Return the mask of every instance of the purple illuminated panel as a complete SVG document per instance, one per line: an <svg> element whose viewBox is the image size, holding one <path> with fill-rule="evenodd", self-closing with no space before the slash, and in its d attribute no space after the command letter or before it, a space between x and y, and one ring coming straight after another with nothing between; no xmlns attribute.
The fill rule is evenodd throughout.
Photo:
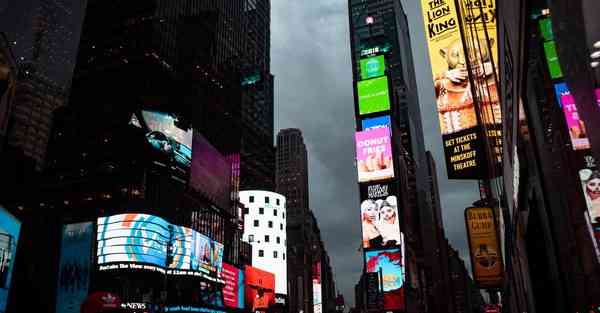
<svg viewBox="0 0 600 313"><path fill-rule="evenodd" d="M229 209L231 202L230 200L232 164L198 132L194 132L193 138L192 159L191 171L189 184L191 188L203 194L223 209Z"/></svg>

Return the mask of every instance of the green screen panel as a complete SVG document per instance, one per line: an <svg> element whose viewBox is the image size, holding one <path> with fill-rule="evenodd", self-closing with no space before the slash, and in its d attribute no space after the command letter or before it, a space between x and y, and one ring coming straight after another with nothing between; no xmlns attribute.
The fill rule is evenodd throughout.
<svg viewBox="0 0 600 313"><path fill-rule="evenodd" d="M385 76L381 77L357 82L357 88L359 101L359 111L360 115L385 111L390 109L390 102L388 84L388 78Z"/></svg>
<svg viewBox="0 0 600 313"><path fill-rule="evenodd" d="M554 40L554 38L551 19L548 17L539 20L539 25L540 31L544 40L545 41L549 41Z"/></svg>
<svg viewBox="0 0 600 313"><path fill-rule="evenodd" d="M362 79L368 79L378 77L385 75L385 60L384 56L376 56L360 60L360 70Z"/></svg>
<svg viewBox="0 0 600 313"><path fill-rule="evenodd" d="M544 42L544 50L546 55L546 59L550 73L551 78L554 79L561 78L563 75L559 60L556 49L555 41Z"/></svg>

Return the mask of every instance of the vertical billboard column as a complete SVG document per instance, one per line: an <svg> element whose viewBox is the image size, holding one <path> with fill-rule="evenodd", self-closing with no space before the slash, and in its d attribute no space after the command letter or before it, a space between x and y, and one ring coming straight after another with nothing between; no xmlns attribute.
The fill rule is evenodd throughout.
<svg viewBox="0 0 600 313"><path fill-rule="evenodd" d="M421 3L432 70L438 116L444 147L448 178L453 179L480 179L484 177L486 172L483 145L482 139L469 79L469 75L466 63L468 59L465 53L459 30L459 23L454 0L422 0Z"/></svg>
<svg viewBox="0 0 600 313"><path fill-rule="evenodd" d="M482 208L470 207L465 210L465 219L469 244L472 267L474 279L479 287L491 289L496 288L501 288L503 284L504 274L503 261L493 208Z"/></svg>

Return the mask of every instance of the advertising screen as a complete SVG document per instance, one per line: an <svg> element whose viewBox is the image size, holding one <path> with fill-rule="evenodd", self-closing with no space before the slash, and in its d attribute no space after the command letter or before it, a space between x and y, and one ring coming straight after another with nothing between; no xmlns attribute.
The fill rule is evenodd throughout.
<svg viewBox="0 0 600 313"><path fill-rule="evenodd" d="M245 286L244 272L240 269L229 264L223 262L223 268L222 275L225 282L225 286L223 288L223 295L224 305L231 308L244 309L244 284Z"/></svg>
<svg viewBox="0 0 600 313"><path fill-rule="evenodd" d="M184 130L176 126L177 119L170 115L165 113L152 111L142 111L142 115L145 123L150 131L146 136L148 141L153 147L162 152L173 157L175 161L186 166L191 165L192 153L192 145L193 133L192 129Z"/></svg>
<svg viewBox="0 0 600 313"><path fill-rule="evenodd" d="M566 83L563 82L561 83L554 84L555 93L556 97L559 107L563 108L562 107L562 104L561 99L562 95L570 95L570 91Z"/></svg>
<svg viewBox="0 0 600 313"><path fill-rule="evenodd" d="M385 115L380 117L363 119L362 122L362 130L364 131L376 128L389 127L387 128L391 129L391 120L389 115Z"/></svg>
<svg viewBox="0 0 600 313"><path fill-rule="evenodd" d="M572 144L574 150L582 150L590 148L590 143L586 133L586 128L584 122L579 117L578 111L575 102L574 97L570 93L561 95L561 103L567 125Z"/></svg>
<svg viewBox="0 0 600 313"><path fill-rule="evenodd" d="M229 209L231 204L232 164L199 133L195 132L193 136L192 163L189 183L191 188L205 195L217 205L223 209Z"/></svg>
<svg viewBox="0 0 600 313"><path fill-rule="evenodd" d="M275 295L275 274L261 270L250 266L246 266L245 271L246 284L245 291L245 303L252 308L252 311L265 311L274 303Z"/></svg>
<svg viewBox="0 0 600 313"><path fill-rule="evenodd" d="M383 127L355 133L358 179L359 182L366 182L394 178L394 173L391 140L389 128Z"/></svg>
<svg viewBox="0 0 600 313"><path fill-rule="evenodd" d="M0 207L0 286L0 312L5 312L8 299L8 294L10 290L12 275L21 226L21 222L12 215L1 206Z"/></svg>
<svg viewBox="0 0 600 313"><path fill-rule="evenodd" d="M370 251L365 252L365 260L367 272L372 273L379 273L382 279L384 306L384 310L403 310L405 306L404 291L405 274L404 257L401 248L386 249Z"/></svg>
<svg viewBox="0 0 600 313"><path fill-rule="evenodd" d="M360 115L385 111L390 110L390 101L388 81L386 76L357 82L357 87L359 107L359 111Z"/></svg>
<svg viewBox="0 0 600 313"><path fill-rule="evenodd" d="M481 179L486 172L483 147L473 100L472 89L477 90L481 105L482 116L487 124L501 124L501 110L495 83L492 62L497 60L496 33L494 20L495 12L494 1L481 1L485 16L467 16L466 20L476 22L465 25L481 38L486 38L482 34L485 30L480 22L485 19L490 41L481 40L468 46L473 50L466 56L460 34L456 7L454 1L421 0L422 7L436 99L437 114L441 130L449 179ZM469 59L473 69L473 82L485 82L486 88L472 88L469 81L469 74L464 59ZM494 148L499 154L501 145L495 144ZM481 12L478 7L471 12ZM494 138L501 139L500 135Z"/></svg>
<svg viewBox="0 0 600 313"><path fill-rule="evenodd" d="M600 223L600 171L593 169L582 169L579 173L580 179L584 193L588 210L592 223Z"/></svg>
<svg viewBox="0 0 600 313"><path fill-rule="evenodd" d="M322 296L321 271L321 261L316 261L318 262L313 263L312 272L312 278L313 300L313 313L323 313Z"/></svg>
<svg viewBox="0 0 600 313"><path fill-rule="evenodd" d="M398 209L398 199L392 183L383 183L379 184L372 184L361 187L361 220L363 236L362 244L365 249L399 245L401 240L400 223L400 217Z"/></svg>
<svg viewBox="0 0 600 313"><path fill-rule="evenodd" d="M79 313L82 304L88 295L90 274L90 265L92 262L93 222L83 223L64 225L62 231L62 237L60 251L60 257L57 292L56 312L67 313Z"/></svg>
<svg viewBox="0 0 600 313"><path fill-rule="evenodd" d="M470 253L474 279L480 288L501 288L504 274L502 257L496 225L494 217L494 212L492 208L478 208L470 207L465 210L465 216L467 232L469 241Z"/></svg>
<svg viewBox="0 0 600 313"><path fill-rule="evenodd" d="M551 79L557 79L562 77L563 75L556 48L555 41L548 41L543 44L547 63Z"/></svg>
<svg viewBox="0 0 600 313"><path fill-rule="evenodd" d="M378 56L367 58L360 60L360 64L361 76L362 80L379 77L385 75L385 57L382 55Z"/></svg>
<svg viewBox="0 0 600 313"><path fill-rule="evenodd" d="M145 214L122 214L108 217L102 217L98 219L97 246L97 255L98 265L103 265L109 263L140 263L152 265L159 267L165 267L166 263L167 249L170 235L169 228L169 223L162 218Z"/></svg>
<svg viewBox="0 0 600 313"><path fill-rule="evenodd" d="M202 272L213 276L220 277L222 267L223 249L223 245L196 231L185 227L172 225L172 238L171 245L172 261L168 266L169 269L180 270L185 270L197 272ZM170 271L169 274L190 274L186 272Z"/></svg>

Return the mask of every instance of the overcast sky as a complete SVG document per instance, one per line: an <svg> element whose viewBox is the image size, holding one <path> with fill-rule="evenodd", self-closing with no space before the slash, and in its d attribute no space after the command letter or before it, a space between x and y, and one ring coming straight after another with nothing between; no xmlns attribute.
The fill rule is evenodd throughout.
<svg viewBox="0 0 600 313"><path fill-rule="evenodd" d="M275 119L276 131L282 128L300 128L303 132L309 155L310 205L317 216L323 238L332 262L338 290L344 294L347 304L353 305L354 287L359 278L362 265L361 254L358 250L361 243L358 189L354 164L354 121L351 58L350 50L347 0L292 1L286 0L272 0L272 71L275 76ZM478 197L476 183L448 181L445 171L440 133L436 117L430 67L423 32L419 1L402 0L411 28L412 46L422 115L426 149L431 150L437 162L444 222L447 237L468 263L468 254L463 215L463 210Z"/></svg>

